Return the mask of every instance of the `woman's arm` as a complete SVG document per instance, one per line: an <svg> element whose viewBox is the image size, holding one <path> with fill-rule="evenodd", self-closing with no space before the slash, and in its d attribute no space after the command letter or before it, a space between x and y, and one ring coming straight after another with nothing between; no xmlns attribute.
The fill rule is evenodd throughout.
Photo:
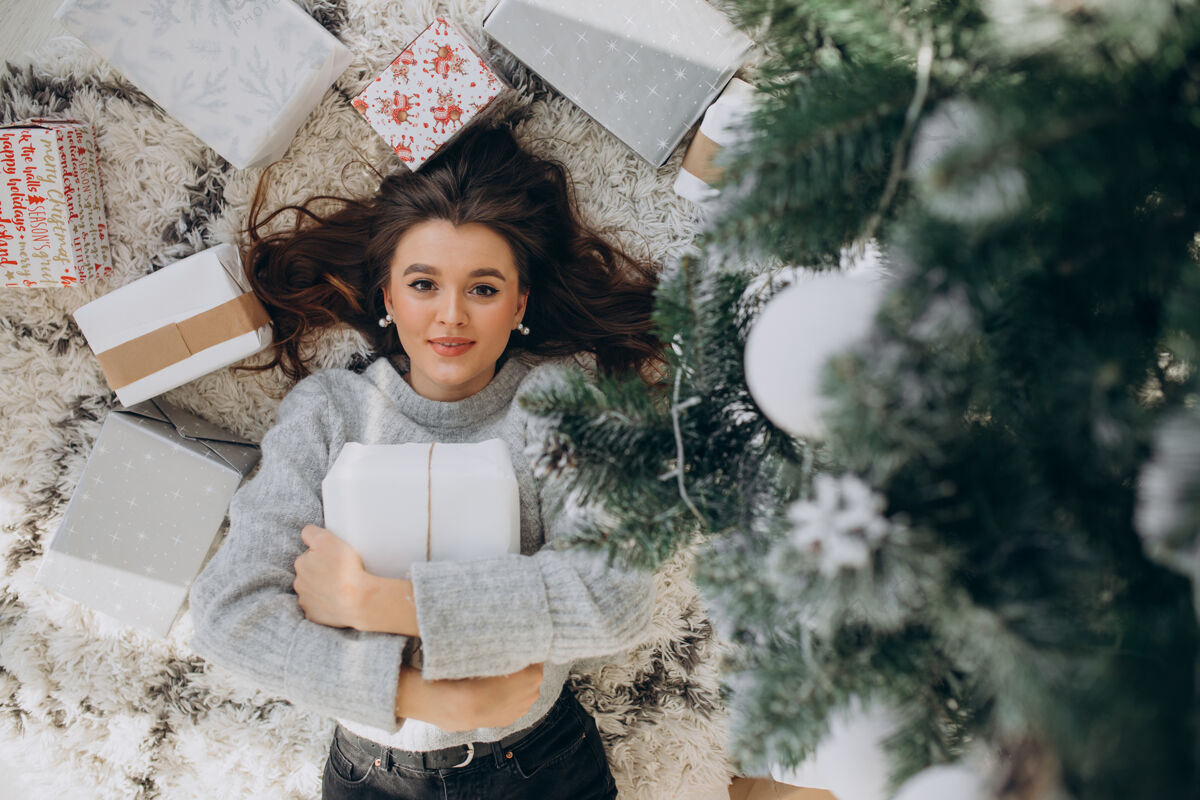
<svg viewBox="0 0 1200 800"><path fill-rule="evenodd" d="M423 650L423 671L426 677L445 678L506 674L534 661L567 664L584 659L613 654L635 646L648 635L655 594L652 574L607 566L606 554L580 550L556 550L549 546L532 556L515 555L470 562L421 562L413 565L412 590L416 605Z"/></svg>
<svg viewBox="0 0 1200 800"><path fill-rule="evenodd" d="M469 562L419 562L413 565L413 581L375 576L366 572L359 556L331 531L309 525L302 534L310 549L296 561L295 589L307 618L325 625L423 637L424 677L457 678L510 674L533 662L569 663L576 660L611 654L634 645L645 634L653 608L653 580L651 574L608 566L605 554L580 550L555 550L551 545L531 557L515 555ZM552 530L566 527L561 516L555 515ZM457 659L447 668L446 657ZM417 596L423 586L424 600Z"/></svg>
<svg viewBox="0 0 1200 800"><path fill-rule="evenodd" d="M301 610L310 621L333 627L347 627L359 630L416 636L418 630L415 604L410 582L379 577L367 573L361 558L350 545L329 530L309 524L301 530L301 540L310 548L296 559L294 587Z"/></svg>
<svg viewBox="0 0 1200 800"><path fill-rule="evenodd" d="M300 534L309 549L296 560L295 588L300 606L308 620L332 627L351 627L359 630L415 635L418 628L411 582L376 577L366 573L361 559L348 544L326 529L309 524ZM426 680L419 669L403 663L399 675L394 713L398 719L420 719L450 731L507 726L526 714L539 696L543 670L539 662L506 676L449 680Z"/></svg>
<svg viewBox="0 0 1200 800"><path fill-rule="evenodd" d="M419 670L406 665L401 668L397 691L396 717L426 721L446 731L458 731L509 726L527 713L539 697L544 665L538 663L527 666L512 675L452 680L426 681Z"/></svg>
<svg viewBox="0 0 1200 800"><path fill-rule="evenodd" d="M387 731L398 727L393 711L405 637L326 626L306 619L293 589L295 561L305 549L300 530L323 519L320 489L332 447L340 447L342 436L339 420L328 412L334 406L321 383L311 377L299 383L281 404L275 426L264 436L260 472L237 493L231 505L229 536L190 588L189 599L195 630L191 646L202 656L293 702L328 716L355 720Z"/></svg>
<svg viewBox="0 0 1200 800"><path fill-rule="evenodd" d="M610 566L605 552L558 546L572 530L574 520L566 513L568 481L563 476L535 479L537 501L547 544L533 556L511 555L470 562L419 562L412 565L411 579L423 652L423 670L426 678L453 678L510 673L533 661L566 664L580 660L611 655L635 646L649 635L655 596L653 573ZM523 414L526 453L542 453L553 433L549 421ZM543 364L532 371L519 392L562 377L562 367Z"/></svg>

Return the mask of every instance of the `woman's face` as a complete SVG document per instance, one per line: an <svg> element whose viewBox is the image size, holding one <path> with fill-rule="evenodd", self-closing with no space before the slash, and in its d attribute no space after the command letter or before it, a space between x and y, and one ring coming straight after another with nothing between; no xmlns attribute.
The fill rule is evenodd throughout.
<svg viewBox="0 0 1200 800"><path fill-rule="evenodd" d="M420 396L439 401L456 401L470 396L484 388L495 374L496 364L524 313L528 291L521 288L511 248L503 237L483 224L473 223L456 226L446 220L432 220L416 224L402 236L392 257L390 279L383 289L386 308L393 318L400 341L410 360L409 383Z"/></svg>

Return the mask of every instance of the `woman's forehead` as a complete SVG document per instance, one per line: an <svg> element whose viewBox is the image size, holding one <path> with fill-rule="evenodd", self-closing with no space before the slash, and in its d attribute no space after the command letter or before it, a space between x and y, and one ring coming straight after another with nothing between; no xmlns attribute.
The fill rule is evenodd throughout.
<svg viewBox="0 0 1200 800"><path fill-rule="evenodd" d="M490 227L479 223L468 223L457 226L446 220L429 220L414 225L398 241L391 265L394 273L454 274L463 277L476 277L489 273L505 279L516 276L517 270L512 250L506 239Z"/></svg>

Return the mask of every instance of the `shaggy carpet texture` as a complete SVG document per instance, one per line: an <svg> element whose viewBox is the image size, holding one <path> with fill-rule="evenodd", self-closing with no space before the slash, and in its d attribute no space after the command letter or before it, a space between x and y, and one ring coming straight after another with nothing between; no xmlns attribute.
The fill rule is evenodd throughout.
<svg viewBox="0 0 1200 800"><path fill-rule="evenodd" d="M76 288L0 291L0 427L0 516L5 522L0 540L0 763L16 766L36 798L316 798L320 777L334 723L245 683L190 651L191 618L184 612L166 640L144 635L34 583L44 545L57 528L107 411L118 404L71 315L80 305L209 245L238 241L260 170L235 170L78 42L62 36L35 53L31 64L8 65L0 76L0 121L45 116L80 118L96 126L115 271L111 278ZM721 798L728 779L724 744L727 713L717 671L722 651L681 555L658 573L659 605L648 642L597 670L572 675L572 686L598 720L623 799ZM445 15L481 44L485 0L306 0L301 5L351 49L355 59L301 128L285 158L272 169L269 208L317 194L364 195L400 163L348 102L437 14ZM683 148L660 170L651 167L492 43L484 46L518 91L508 104L522 142L565 163L574 177L581 211L595 226L637 254L663 260L687 246L700 226L693 208L671 191ZM248 374L222 369L166 394L166 399L258 442L271 424L287 383L278 373ZM361 366L371 357L356 334L336 331L318 342L318 367Z"/></svg>

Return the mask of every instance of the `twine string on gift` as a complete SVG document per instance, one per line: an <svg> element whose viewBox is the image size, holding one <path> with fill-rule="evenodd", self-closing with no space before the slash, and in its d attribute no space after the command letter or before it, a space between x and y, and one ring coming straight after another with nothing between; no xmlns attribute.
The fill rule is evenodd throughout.
<svg viewBox="0 0 1200 800"><path fill-rule="evenodd" d="M435 443L431 442L428 453L427 466L427 530L426 553L426 562L431 561L431 540L432 518L432 462Z"/></svg>

